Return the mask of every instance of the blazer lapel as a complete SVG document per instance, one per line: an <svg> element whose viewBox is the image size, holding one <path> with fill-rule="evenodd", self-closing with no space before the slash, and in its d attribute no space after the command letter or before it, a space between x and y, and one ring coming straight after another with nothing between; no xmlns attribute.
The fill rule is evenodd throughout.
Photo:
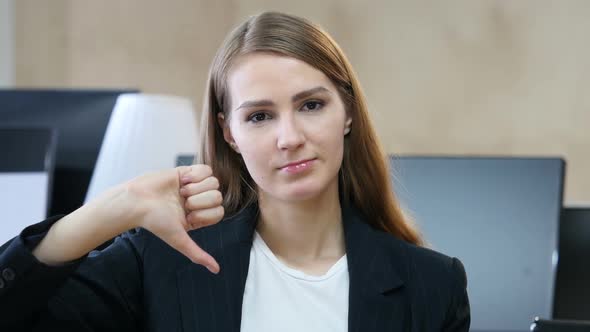
<svg viewBox="0 0 590 332"><path fill-rule="evenodd" d="M202 247L214 257L220 265L221 270L218 275L211 274L205 267L194 264L189 264L178 272L177 277L183 329L184 332L211 331L239 331L241 322L242 306L245 284L247 277L252 239L257 217L257 207L250 207L232 219L226 220L216 228L212 229L202 237L207 239L211 242ZM196 242L200 244L199 239L195 238Z"/></svg>
<svg viewBox="0 0 590 332"><path fill-rule="evenodd" d="M362 215L353 208L347 207L342 210L350 282L349 289L349 305L348 332L373 331L410 331L411 311L404 292L404 281L400 276L405 274L405 260L403 247L395 245L398 240L392 240L391 235L374 230L371 226L362 220Z"/></svg>

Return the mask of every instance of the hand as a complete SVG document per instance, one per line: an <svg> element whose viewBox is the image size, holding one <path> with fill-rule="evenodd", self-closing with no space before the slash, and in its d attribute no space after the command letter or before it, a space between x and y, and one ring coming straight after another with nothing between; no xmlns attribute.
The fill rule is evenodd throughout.
<svg viewBox="0 0 590 332"><path fill-rule="evenodd" d="M128 190L135 199L133 200L143 206L143 213L136 226L145 228L195 263L203 265L214 273L218 273L220 269L215 259L199 247L186 232L217 223L223 218L224 212L222 204L222 195L218 190L219 182L212 174L211 168L206 165L192 165L146 174L132 180L127 185Z"/></svg>

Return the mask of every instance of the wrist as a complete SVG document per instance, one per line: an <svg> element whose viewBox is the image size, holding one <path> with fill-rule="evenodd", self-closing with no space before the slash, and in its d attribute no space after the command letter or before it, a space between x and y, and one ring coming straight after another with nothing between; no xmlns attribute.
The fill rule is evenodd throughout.
<svg viewBox="0 0 590 332"><path fill-rule="evenodd" d="M102 201L98 205L102 207L108 215L108 220L116 220L126 228L121 231L123 232L138 227L142 226L142 220L148 212L148 207L142 199L137 195L135 193L129 183L125 182L114 187L105 193Z"/></svg>
<svg viewBox="0 0 590 332"><path fill-rule="evenodd" d="M93 201L89 202L88 208L94 210L96 214L101 216L100 219L110 221L118 224L120 233L141 226L141 221L147 212L147 209L132 191L127 183L123 183L107 190Z"/></svg>

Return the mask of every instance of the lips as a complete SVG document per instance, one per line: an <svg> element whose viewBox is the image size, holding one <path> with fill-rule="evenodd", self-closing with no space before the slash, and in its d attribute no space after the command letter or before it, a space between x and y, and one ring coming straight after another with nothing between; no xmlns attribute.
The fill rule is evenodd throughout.
<svg viewBox="0 0 590 332"><path fill-rule="evenodd" d="M305 159L307 160L302 160L294 162L289 163L279 168L282 171L291 174L295 174L303 172L309 170L313 165L316 159Z"/></svg>
<svg viewBox="0 0 590 332"><path fill-rule="evenodd" d="M306 159L293 162L286 164L280 167L279 168L279 169L283 169L289 167L293 167L312 161L316 159L314 158L310 159Z"/></svg>

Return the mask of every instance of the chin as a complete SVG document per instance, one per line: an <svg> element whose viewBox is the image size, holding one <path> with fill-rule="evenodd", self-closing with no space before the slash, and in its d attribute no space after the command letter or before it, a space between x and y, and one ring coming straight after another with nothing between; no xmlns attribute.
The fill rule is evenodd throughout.
<svg viewBox="0 0 590 332"><path fill-rule="evenodd" d="M334 175L319 172L314 174L308 174L298 179L285 180L284 178L270 178L273 180L264 182L259 184L259 190L261 190L270 198L285 202L303 202L321 198L323 195L328 194L333 190L338 191L338 174L336 171Z"/></svg>
<svg viewBox="0 0 590 332"><path fill-rule="evenodd" d="M285 201L296 202L306 201L314 199L318 197L327 191L328 187L327 183L320 183L320 181L303 181L299 183L294 183L285 186L278 196L281 200Z"/></svg>
<svg viewBox="0 0 590 332"><path fill-rule="evenodd" d="M284 193L280 196L281 200L289 202L301 202L311 200L318 196L319 192L315 191L305 190L299 190L297 191L291 191L287 193Z"/></svg>

